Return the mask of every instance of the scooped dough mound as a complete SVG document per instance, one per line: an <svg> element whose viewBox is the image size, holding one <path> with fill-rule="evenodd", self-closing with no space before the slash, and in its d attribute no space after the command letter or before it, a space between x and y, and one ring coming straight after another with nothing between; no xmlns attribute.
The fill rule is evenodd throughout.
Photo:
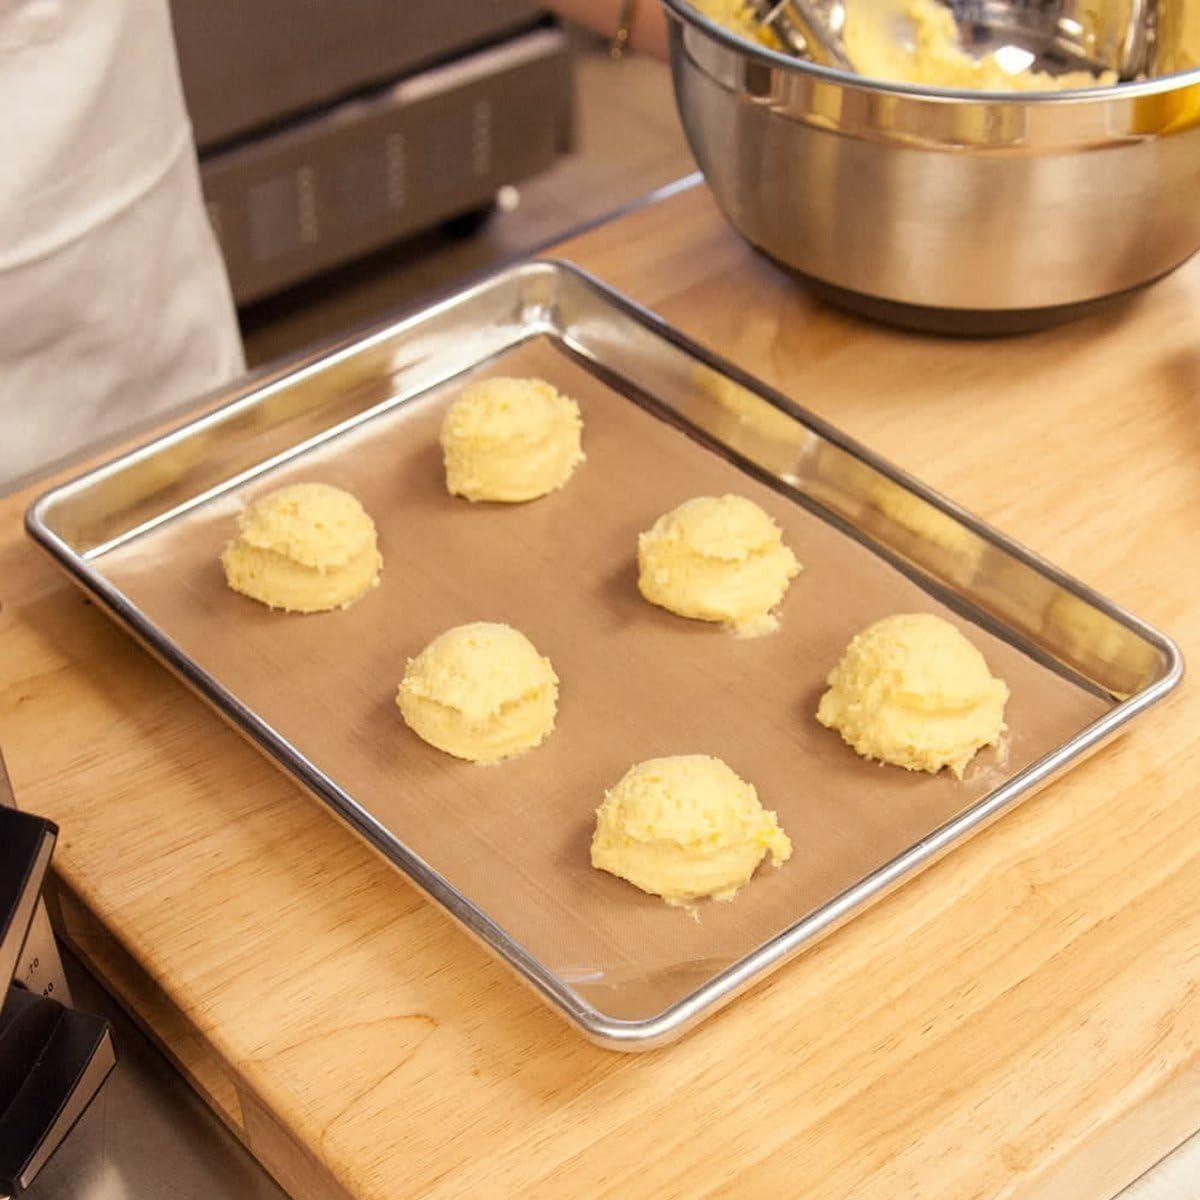
<svg viewBox="0 0 1200 1200"><path fill-rule="evenodd" d="M474 383L450 406L444 419L441 435L448 491L472 501L522 502L540 497L563 486L584 457L581 445L582 421L578 404L543 380L494 377Z"/></svg>
<svg viewBox="0 0 1200 1200"><path fill-rule="evenodd" d="M541 656L525 635L505 624L481 622L451 628L434 639L408 665L396 699L406 724L422 739L446 753L469 761L492 762L526 751L540 744L554 729L557 706L558 679L548 658Z"/></svg>
<svg viewBox="0 0 1200 1200"><path fill-rule="evenodd" d="M282 487L259 498L238 517L236 535L220 556L230 588L274 608L302 614L347 607L377 583L382 565L374 522L353 495L325 483L302 483Z"/></svg>
<svg viewBox="0 0 1200 1200"><path fill-rule="evenodd" d="M1004 709L1010 692L1005 682L993 677L981 653L949 622L930 613L896 615L877 621L854 637L840 662L828 676L829 689L820 700L817 721L840 732L844 740L860 755L907 768L934 773L946 766L959 778L980 747L997 744L1004 729Z"/></svg>
<svg viewBox="0 0 1200 1200"><path fill-rule="evenodd" d="M679 615L695 619L726 623L743 632L765 632L775 625L770 613L781 601L800 566L791 550L783 543L780 528L756 503L737 495L692 498L658 519L652 528L638 538L639 588L645 599Z"/></svg>
<svg viewBox="0 0 1200 1200"><path fill-rule="evenodd" d="M591 847L592 866L618 876L672 904L687 904L705 896L729 900L745 884L768 853L777 868L792 855L791 841L778 824L775 813L763 809L753 786L740 778L721 759L702 755L655 758L633 766L608 793L597 811L597 823Z"/></svg>

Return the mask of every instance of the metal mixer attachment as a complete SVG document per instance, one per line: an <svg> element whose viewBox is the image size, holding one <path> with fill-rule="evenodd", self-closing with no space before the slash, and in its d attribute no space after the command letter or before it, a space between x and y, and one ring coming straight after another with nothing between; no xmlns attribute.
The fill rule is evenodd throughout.
<svg viewBox="0 0 1200 1200"><path fill-rule="evenodd" d="M1159 9L1157 0L944 0L953 12L964 47L972 54L985 54L1011 45L1031 55L1031 68L1053 74L1081 70L1097 74L1113 72L1123 81L1154 74Z"/></svg>
<svg viewBox="0 0 1200 1200"><path fill-rule="evenodd" d="M1159 0L942 0L953 14L964 50L976 56L998 51L1025 59L1030 69L1056 74L1083 70L1099 76L1113 71L1123 81L1154 73ZM771 30L789 53L823 65L855 71L843 42L847 0L749 0L749 7L758 24ZM902 16L902 0L893 0L897 15Z"/></svg>
<svg viewBox="0 0 1200 1200"><path fill-rule="evenodd" d="M749 6L760 25L772 31L787 50L795 55L824 65L851 71L855 69L844 49L841 34L845 19L845 8L840 0L750 0Z"/></svg>

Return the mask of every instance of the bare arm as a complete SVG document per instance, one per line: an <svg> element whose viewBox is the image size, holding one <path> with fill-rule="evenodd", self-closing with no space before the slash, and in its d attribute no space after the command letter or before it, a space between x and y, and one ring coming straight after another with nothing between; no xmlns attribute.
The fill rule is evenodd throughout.
<svg viewBox="0 0 1200 1200"><path fill-rule="evenodd" d="M616 33L621 16L622 0L546 0L547 6L562 16L586 26L607 37L611 37ZM667 55L666 16L658 0L636 0L633 7L630 44L633 49L663 57Z"/></svg>

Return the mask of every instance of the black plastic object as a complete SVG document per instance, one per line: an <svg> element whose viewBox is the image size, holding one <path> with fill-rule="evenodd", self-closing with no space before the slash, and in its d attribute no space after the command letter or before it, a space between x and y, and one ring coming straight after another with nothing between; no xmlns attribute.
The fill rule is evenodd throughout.
<svg viewBox="0 0 1200 1200"><path fill-rule="evenodd" d="M82 1113L115 1062L107 1022L98 1017L66 1008L56 1000L34 994L17 984L11 984L0 1018L0 1194L20 1196Z"/></svg>
<svg viewBox="0 0 1200 1200"><path fill-rule="evenodd" d="M96 1094L115 1062L108 1022L98 1017L72 1010L55 999L32 992L13 977L32 924L58 831L52 822L10 808L11 792L0 760L0 986L4 999L0 1012L0 1195L17 1196L24 1192Z"/></svg>
<svg viewBox="0 0 1200 1200"><path fill-rule="evenodd" d="M50 821L0 805L0 988L6 988L12 980L21 948L27 936L58 831Z"/></svg>

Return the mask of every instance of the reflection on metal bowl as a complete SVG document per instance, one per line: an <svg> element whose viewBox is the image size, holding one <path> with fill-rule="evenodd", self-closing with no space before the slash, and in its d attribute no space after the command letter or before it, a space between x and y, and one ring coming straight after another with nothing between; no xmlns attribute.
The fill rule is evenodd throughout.
<svg viewBox="0 0 1200 1200"><path fill-rule="evenodd" d="M1200 245L1200 28L1169 7L1157 10L1156 39L1148 53L1149 79L1069 92L970 92L883 82L822 67L744 40L702 16L684 0L664 0L669 13L672 68L677 102L693 152L728 220L748 241L788 267L817 282L834 301L898 323L965 332L1012 332L1091 309L1091 302L1147 284L1182 264ZM980 13L1014 15L1021 4L982 6Z"/></svg>

